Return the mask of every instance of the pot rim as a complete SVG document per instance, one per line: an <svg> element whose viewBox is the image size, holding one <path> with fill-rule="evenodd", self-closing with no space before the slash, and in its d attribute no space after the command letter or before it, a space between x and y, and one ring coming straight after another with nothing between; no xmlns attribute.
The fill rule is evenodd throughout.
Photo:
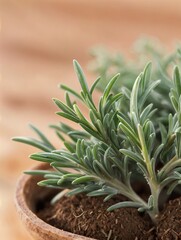
<svg viewBox="0 0 181 240"><path fill-rule="evenodd" d="M39 218L37 216L29 207L26 201L25 194L24 195L26 184L33 179L33 176L29 175L21 175L17 183L15 194L15 204L17 211L20 216L21 220L26 226L28 229L32 227L31 232L36 234L36 230L37 228L40 235L42 231L46 236L48 236L53 235L53 239L60 240L60 239L65 240L67 239L72 240L95 240L95 239L87 237L72 233L62 230L50 225ZM32 168L32 170L43 169L47 168L47 164L43 163L44 164L39 164L36 166Z"/></svg>

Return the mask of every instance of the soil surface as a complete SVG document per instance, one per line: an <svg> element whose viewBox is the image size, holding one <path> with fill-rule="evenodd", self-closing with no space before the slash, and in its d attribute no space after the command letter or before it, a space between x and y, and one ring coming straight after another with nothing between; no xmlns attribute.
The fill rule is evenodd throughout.
<svg viewBox="0 0 181 240"><path fill-rule="evenodd" d="M165 207L162 213L161 213L157 229L157 235L159 240L181 240L181 197L173 200L172 201L171 199Z"/></svg>
<svg viewBox="0 0 181 240"><path fill-rule="evenodd" d="M117 196L113 198L106 202L103 202L103 197L88 197L84 195L75 195L77 196L65 197L61 198L57 203L52 206L48 203L41 208L38 212L37 215L46 222L58 228L74 233L101 240L155 240L155 230L150 220L147 216L141 215L138 213L137 209L131 208L124 208L118 209L112 212L107 212L107 208L111 205L116 203L120 201L124 201L126 199L122 196ZM37 205L41 206L41 202Z"/></svg>

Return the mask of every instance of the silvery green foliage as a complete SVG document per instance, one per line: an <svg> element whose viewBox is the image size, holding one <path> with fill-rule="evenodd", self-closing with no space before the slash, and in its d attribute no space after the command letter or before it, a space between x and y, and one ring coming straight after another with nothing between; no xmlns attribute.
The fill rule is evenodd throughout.
<svg viewBox="0 0 181 240"><path fill-rule="evenodd" d="M127 60L123 53L117 51L111 53L107 50L101 47L97 47L91 50L91 54L93 58L93 62L90 62L89 66L92 71L98 75L102 76L102 80L98 83L97 88L102 91L105 87L109 81L112 76L119 72L120 74L119 80L115 83L112 89L112 93L117 93L121 91L128 92L132 89L133 84L136 78L144 67L146 62L151 61L152 63L152 79L161 79L165 83L159 85L156 92L154 91L148 98L154 105L159 111L156 114L163 118L169 113L172 112L172 106L169 97L169 93L171 86L171 70L175 64L176 65L181 66L181 47L173 50L172 53L166 54L167 51L161 43L156 39L144 39L142 38L134 43L134 46L131 52L131 59ZM124 109L127 110L127 105Z"/></svg>
<svg viewBox="0 0 181 240"><path fill-rule="evenodd" d="M46 137L36 127L31 126L33 130L37 133L39 140L31 138L19 137L14 138L14 140L35 146L42 151L31 155L30 158L39 161L49 163L52 168L50 171L38 170L30 171L26 171L27 174L38 175L43 175L44 179L37 184L43 186L70 190L66 194L70 195L81 193L85 193L89 196L105 196L105 201L117 194L121 194L127 197L127 201L118 203L109 207L109 211L122 207L133 207L138 208L138 211L146 211L155 223L161 207L162 207L167 199L165 192L169 195L181 184L181 78L178 67L174 67L173 80L168 83L164 79L156 80L151 77L151 64L149 63L136 79L133 83L131 89L120 87L120 91L116 93L111 92L115 84L119 84L120 74L115 75L107 84L104 89L98 105L96 105L93 99L93 94L100 78L89 88L83 72L79 64L74 60L74 66L82 91L78 93L66 86L62 86L66 93L65 104L57 99L53 99L59 110L58 115L80 125L83 130L76 130L66 124L53 125L51 126L56 132L60 140L64 142L64 149L56 149ZM161 89L169 88L169 105L170 113L166 108L161 109L162 114L157 114L160 110L161 106L157 110L156 97L162 97L162 93ZM150 191L150 195L147 201L140 196L133 188L133 182L146 185ZM70 94L85 105L89 112L89 118L86 118L82 113L78 104L71 100ZM163 90L163 98L165 93Z"/></svg>

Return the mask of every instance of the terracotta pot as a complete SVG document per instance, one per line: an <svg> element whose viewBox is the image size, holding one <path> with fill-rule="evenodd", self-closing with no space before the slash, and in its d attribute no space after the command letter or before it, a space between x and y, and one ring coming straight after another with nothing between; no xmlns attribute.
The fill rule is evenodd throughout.
<svg viewBox="0 0 181 240"><path fill-rule="evenodd" d="M37 181L38 181L42 178L35 176L23 175L20 179L17 186L15 199L16 205L17 210L23 223L33 238L33 239L38 240L93 240L93 238L91 238L85 237L64 231L56 228L46 223L42 220L36 216L35 211L36 213L37 204L44 198L55 191L56 190L50 189L49 189L37 186ZM44 164L40 164L42 165L37 165L39 166L33 169L48 169L49 166Z"/></svg>

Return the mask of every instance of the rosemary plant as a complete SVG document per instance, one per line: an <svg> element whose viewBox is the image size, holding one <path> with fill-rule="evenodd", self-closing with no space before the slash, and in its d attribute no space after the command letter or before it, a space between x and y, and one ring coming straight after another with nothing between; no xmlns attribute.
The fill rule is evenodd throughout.
<svg viewBox="0 0 181 240"><path fill-rule="evenodd" d="M181 182L181 77L178 66L174 68L172 81L163 79L155 80L151 75L151 63L148 63L144 69L129 88L120 85L119 91L114 93L113 89L120 79L120 73L113 76L111 80L107 82L98 105L93 99L93 94L100 79L99 77L90 88L89 88L83 72L79 64L74 60L74 68L81 86L81 92L79 93L64 85L62 87L65 91L65 104L57 99L53 99L54 103L58 106L59 110L57 114L64 118L76 123L82 127L82 130L76 130L67 124L51 125L64 145L64 149L56 149L44 134L34 126L30 126L37 133L39 140L31 138L21 137L15 137L13 140L34 146L42 151L30 155L31 160L32 159L50 164L50 171L40 170L26 171L25 173L33 175L42 175L44 179L37 184L41 186L63 189L60 195L64 194L69 195L84 193L90 196L98 196L105 195L105 201L118 194L124 195L127 199L126 201L117 203L109 207L108 211L123 207L134 207L141 211L148 213L154 223L156 223L159 212L163 207L168 198L166 195L171 195L173 191L179 190L178 187ZM134 187L135 182L145 185L149 190L149 195L147 200L138 194ZM85 117L77 103L75 102L75 98L86 106L89 112L89 118ZM170 100L166 99L166 105L158 104L161 98L164 102L165 93L164 89L168 92ZM73 102L70 95L73 95Z"/></svg>

